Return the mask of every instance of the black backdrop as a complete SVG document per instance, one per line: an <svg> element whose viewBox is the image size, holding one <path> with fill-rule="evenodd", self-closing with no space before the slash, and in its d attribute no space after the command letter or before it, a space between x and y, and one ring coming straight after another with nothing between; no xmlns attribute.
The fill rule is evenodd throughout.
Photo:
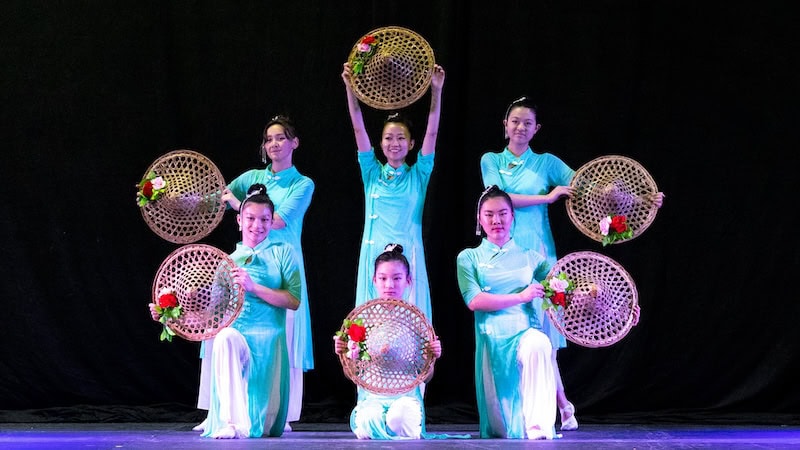
<svg viewBox="0 0 800 450"><path fill-rule="evenodd" d="M318 186L305 222L304 241L317 367L306 374L304 421L345 421L355 394L332 353L330 338L352 306L363 209L362 191L340 73L351 46L365 32L387 24L409 27L427 38L447 73L436 163L424 216L424 234L433 299L433 321L445 348L427 392L430 421L475 422L472 317L460 297L454 272L457 251L476 244L473 203L481 189L478 161L483 152L503 148L501 117L509 100L525 93L538 99L542 129L533 142L536 150L556 153L575 169L599 155L622 154L642 162L668 197L652 226L634 241L604 248L580 234L567 217L562 201L550 207L559 255L578 250L597 250L619 261L636 280L642 311L641 324L619 343L599 350L570 345L559 357L567 392L585 420L703 420L742 418L795 423L800 412L798 306L793 277L799 266L792 208L797 183L797 16L787 2L729 2L720 7L689 1L344 2L62 1L5 1L0 14L3 212L0 216L2 326L0 420L108 421L195 420L199 346L188 341L158 342L159 327L146 312L152 280L161 261L176 247L149 230L134 202L135 184L152 161L170 150L196 149L214 161L227 180L260 163L257 152L263 123L279 111L294 117L302 139L294 161ZM238 235L232 213L203 242L231 251ZM429 94L408 109L422 134ZM384 113L364 107L374 140Z"/></svg>

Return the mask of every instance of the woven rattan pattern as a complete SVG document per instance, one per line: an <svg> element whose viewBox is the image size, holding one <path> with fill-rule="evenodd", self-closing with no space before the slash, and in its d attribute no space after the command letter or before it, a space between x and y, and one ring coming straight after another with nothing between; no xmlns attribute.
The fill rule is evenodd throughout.
<svg viewBox="0 0 800 450"><path fill-rule="evenodd" d="M642 234L651 225L659 208L651 200L651 195L657 193L658 189L655 182L648 172L636 161L625 156L610 155L597 158L587 163L577 170L570 184L575 190L574 196L566 201L567 214L573 223L583 234L601 243L603 239L599 226L600 220L607 216L624 215L629 226L634 233L630 239L618 240L613 243L626 242Z"/></svg>
<svg viewBox="0 0 800 450"><path fill-rule="evenodd" d="M168 288L174 291L182 310L182 314L178 319L169 321L167 325L178 336L190 341L199 341L211 338L221 329L231 324L241 312L244 299L244 289L232 280L231 269L236 266L227 254L213 246L202 244L190 244L181 247L171 253L161 264L153 283L152 294L155 303L162 289Z"/></svg>
<svg viewBox="0 0 800 450"><path fill-rule="evenodd" d="M400 109L413 103L423 96L431 82L435 60L433 52L428 42L414 31L402 27L390 26L373 30L366 35L375 37L377 42L376 51L364 66L363 72L351 78L351 86L356 97L365 104L377 109L385 110ZM362 37L356 43L350 53L348 60L352 61Z"/></svg>
<svg viewBox="0 0 800 450"><path fill-rule="evenodd" d="M551 269L548 277L564 271L576 286L570 302L565 309L547 309L547 313L553 324L568 340L579 345L592 348L609 346L619 341L629 332L633 325L633 307L638 304L638 294L634 281L621 265L612 259L596 252L584 251L569 254L559 259Z"/></svg>
<svg viewBox="0 0 800 450"><path fill-rule="evenodd" d="M160 157L151 165L145 173L152 171L158 176L162 176L166 182L166 191L158 200L147 203L140 209L146 223L156 234L170 242L181 244L193 243L205 237L218 226L224 215L226 204L220 200L222 193L226 186L224 179L214 163L202 154L191 150L175 150Z"/></svg>
<svg viewBox="0 0 800 450"><path fill-rule="evenodd" d="M362 317L366 331L367 351L372 359L367 361L350 359L346 354L340 354L340 359L345 375L359 386L373 393L388 395L393 395L409 391L425 380L433 369L435 358L429 350L429 342L433 339L434 330L422 312L413 305L398 299L374 299L355 308L347 317L351 321ZM340 331L345 332L344 325Z"/></svg>

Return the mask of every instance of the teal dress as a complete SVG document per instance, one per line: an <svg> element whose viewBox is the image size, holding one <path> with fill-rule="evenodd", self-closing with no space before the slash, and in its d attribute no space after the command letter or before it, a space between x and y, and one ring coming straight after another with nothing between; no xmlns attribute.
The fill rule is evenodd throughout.
<svg viewBox="0 0 800 450"><path fill-rule="evenodd" d="M535 154L529 147L519 158L506 148L501 153L487 152L481 158L480 165L484 186L496 185L501 189L511 194L538 195L546 195L556 186L570 184L575 172L560 159L549 153ZM548 214L548 204L539 204L515 209L515 217L512 232L513 239L522 247L535 250L545 256L550 266L554 265L557 260L555 245ZM554 348L566 348L566 339L550 322L546 314L542 324L542 330L550 338Z"/></svg>
<svg viewBox="0 0 800 450"><path fill-rule="evenodd" d="M307 371L314 368L311 321L301 237L305 215L310 205L315 187L314 183L310 178L299 173L295 165L276 174L272 172L272 164L263 169L254 169L246 172L229 183L228 187L237 199L243 200L248 188L255 183L263 183L267 188L267 194L274 203L277 214L285 221L286 225L283 229L272 229L269 234L269 239L274 242L285 242L292 245L297 256L301 278L302 292L298 297L301 305L294 314L294 331L289 340L293 346L289 350L290 366Z"/></svg>
<svg viewBox="0 0 800 450"><path fill-rule="evenodd" d="M420 309L427 318L431 319L431 302L422 235L422 219L427 189L434 165L434 153L426 155L419 154L417 161L413 166L404 165L396 170L387 164L381 164L372 151L358 152L358 161L360 166L365 198L365 215L356 282L356 307L378 297L373 284L374 261L388 243L397 243L403 246L405 255L409 262L413 281L407 301Z"/></svg>
<svg viewBox="0 0 800 450"><path fill-rule="evenodd" d="M540 329L540 319L537 311L540 307L541 298L533 301L496 311L474 311L474 329L476 338L475 363L475 380L480 432L481 438L501 438L524 439L526 435L525 423L522 413L522 393L520 389L520 370L517 363L517 350L523 334L531 328ZM484 239L478 247L461 250L457 257L457 277L459 287L466 305L480 292L503 293L519 293L530 283L543 279L549 269L547 262L538 252L522 248L512 239L501 248Z"/></svg>
<svg viewBox="0 0 800 450"><path fill-rule="evenodd" d="M285 332L286 309L273 306L250 293L246 293L241 313L229 327L239 331L249 347L249 368L246 372L248 413L251 423L249 437L279 436L283 433L289 401L289 365ZM299 299L301 290L300 270L292 247L284 243L274 242L267 238L254 248L239 244L230 256L236 265L245 269L255 283L274 289L287 290ZM210 437L227 425L226 413L220 411L221 395L227 395L216 386L216 378L212 375L208 425L201 436ZM223 399L222 404L232 403Z"/></svg>

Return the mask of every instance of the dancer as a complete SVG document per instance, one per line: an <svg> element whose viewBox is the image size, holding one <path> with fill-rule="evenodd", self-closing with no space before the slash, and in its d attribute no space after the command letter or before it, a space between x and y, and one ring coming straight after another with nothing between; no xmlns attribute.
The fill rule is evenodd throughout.
<svg viewBox="0 0 800 450"><path fill-rule="evenodd" d="M372 393L359 386L357 404L351 413L350 422L351 429L358 439L418 439L426 437L425 426L425 412L421 384L408 391L394 395L383 395ZM403 254L403 247L398 244L388 244L374 262L374 272L372 280L380 298L405 299L405 294L413 281L408 260ZM334 350L337 355L348 351L346 342L334 335ZM435 337L430 343L429 351L438 359L441 355L441 342ZM429 381L433 374L432 370L425 382Z"/></svg>
<svg viewBox="0 0 800 450"><path fill-rule="evenodd" d="M478 225L484 236L479 246L462 250L457 257L457 280L463 299L475 317L475 380L481 438L551 439L555 437L556 390L551 357L552 347L548 337L540 331L540 305L545 288L539 283L548 273L550 266L542 255L535 251L522 247L512 239L510 231L515 217L512 201L508 194L493 185L486 189L479 198L477 212Z"/></svg>
<svg viewBox="0 0 800 450"><path fill-rule="evenodd" d="M365 198L365 213L356 284L356 307L377 297L372 284L371 266L381 250L382 242L398 242L406 249L414 282L408 296L408 301L418 308L430 319L431 315L430 294L422 236L422 217L427 189L434 163L435 147L438 132L441 104L441 95L445 77L444 69L438 65L434 66L430 89L431 100L426 131L416 162L412 167L405 163L406 157L414 145L409 121L399 113L392 113L386 118L382 132L380 146L387 163L380 163L365 127L359 102L351 87L352 68L349 62L344 64L341 76L345 85L348 107L356 142Z"/></svg>
<svg viewBox="0 0 800 450"><path fill-rule="evenodd" d="M273 220L274 205L267 195L264 184L254 184L248 191L247 197L242 201L237 219L242 233L240 242L230 256L236 265L232 272L233 280L245 290L244 303L241 312L231 325L219 331L212 341L206 341L210 346L209 406L202 436L223 439L227 439L282 435L288 410L289 390L289 365L285 331L287 310L298 310L301 287L300 273L294 250L290 245L271 241L268 237ZM149 306L153 320L159 321L155 306L152 302Z"/></svg>

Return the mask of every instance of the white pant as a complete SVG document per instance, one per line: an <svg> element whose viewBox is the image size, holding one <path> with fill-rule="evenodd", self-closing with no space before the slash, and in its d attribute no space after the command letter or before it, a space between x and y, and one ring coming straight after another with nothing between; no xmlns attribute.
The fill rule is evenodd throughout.
<svg viewBox="0 0 800 450"><path fill-rule="evenodd" d="M537 329L528 329L520 339L517 355L517 361L520 366L520 390L522 397L522 409L528 439L552 439L554 435L554 427L557 408L556 397L556 386L553 366L551 357L552 345L548 337Z"/></svg>
<svg viewBox="0 0 800 450"><path fill-rule="evenodd" d="M250 365L250 349L243 335L237 330L230 328L224 328L215 336L211 360L211 389L214 402L210 402L208 427L205 432L212 434L229 425L235 426L237 437L248 437L251 426L248 401L248 384Z"/></svg>
<svg viewBox="0 0 800 450"><path fill-rule="evenodd" d="M411 439L420 439L422 424L421 406L417 400L409 397L402 397L392 402L384 414L384 405L378 400L366 400L356 405L355 418L355 428L354 433L358 439L367 439L383 437L386 431L390 431L394 436Z"/></svg>

